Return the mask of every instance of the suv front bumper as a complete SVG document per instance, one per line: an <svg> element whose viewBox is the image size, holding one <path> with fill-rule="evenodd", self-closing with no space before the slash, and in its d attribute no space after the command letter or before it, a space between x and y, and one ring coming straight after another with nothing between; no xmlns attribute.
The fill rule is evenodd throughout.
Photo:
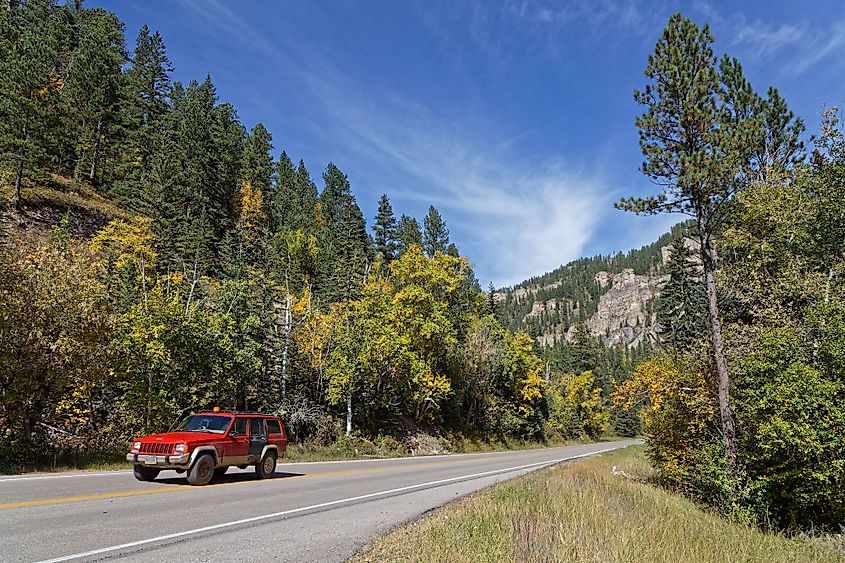
<svg viewBox="0 0 845 563"><path fill-rule="evenodd" d="M146 467L164 469L185 469L190 459L190 454L186 453L177 455L157 455L140 453L136 454L130 453L126 456L126 460L135 464L142 465Z"/></svg>

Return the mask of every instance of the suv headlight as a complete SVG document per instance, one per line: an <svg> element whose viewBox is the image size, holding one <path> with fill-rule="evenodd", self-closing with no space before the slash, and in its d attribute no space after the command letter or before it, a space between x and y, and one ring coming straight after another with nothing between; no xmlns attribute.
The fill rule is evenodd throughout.
<svg viewBox="0 0 845 563"><path fill-rule="evenodd" d="M136 452L140 450L141 448L141 442L137 441L133 444L131 452Z"/></svg>
<svg viewBox="0 0 845 563"><path fill-rule="evenodd" d="M175 446L175 450L174 450L176 454L184 454L187 448L186 444L178 444Z"/></svg>

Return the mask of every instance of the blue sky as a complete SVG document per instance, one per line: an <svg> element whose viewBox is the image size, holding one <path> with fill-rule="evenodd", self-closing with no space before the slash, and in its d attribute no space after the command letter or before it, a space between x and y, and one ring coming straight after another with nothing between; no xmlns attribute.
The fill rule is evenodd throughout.
<svg viewBox="0 0 845 563"><path fill-rule="evenodd" d="M247 128L262 121L274 136L275 156L283 149L295 159L303 158L316 179L330 160L347 173L368 222L374 215L378 195L388 193L396 212L422 217L431 203L440 208L455 243L470 257L483 284L507 285L549 270L580 256L626 250L651 242L678 218L638 217L614 210L611 204L623 195L646 194L656 190L638 170L641 159L633 120L640 111L631 92L642 85L646 60L670 14L679 10L699 23L710 22L718 50L739 58L758 92L773 84L814 132L823 105L842 105L845 44L845 6L838 0L804 3L781 1L578 0L560 3L529 0L272 2L208 0L88 0L86 6L112 9L127 23L127 44L132 48L139 27L145 23L163 34L177 79L184 82L211 74L221 100L233 103Z"/></svg>

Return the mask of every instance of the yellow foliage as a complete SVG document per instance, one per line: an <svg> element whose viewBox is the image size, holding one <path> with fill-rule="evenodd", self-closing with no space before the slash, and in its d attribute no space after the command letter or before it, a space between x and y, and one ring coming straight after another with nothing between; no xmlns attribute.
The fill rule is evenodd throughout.
<svg viewBox="0 0 845 563"><path fill-rule="evenodd" d="M654 457L663 470L670 476L681 477L690 470L701 438L712 424L716 413L716 403L714 397L713 378L698 366L679 366L675 360L667 356L659 356L637 366L631 378L618 387L614 395L615 404L629 408L639 404L644 405L641 415Z"/></svg>
<svg viewBox="0 0 845 563"><path fill-rule="evenodd" d="M89 248L93 253L104 255L117 268L131 267L135 271L139 284L145 284L147 278L153 275L158 256L154 248L156 236L152 228L152 219L141 216L135 216L128 220L115 219L98 231L90 241Z"/></svg>
<svg viewBox="0 0 845 563"><path fill-rule="evenodd" d="M588 370L578 374L569 374L564 377L564 387L567 400L578 416L580 425L588 436L595 438L601 435L607 428L609 424L609 411L606 406L601 390L596 382L592 371Z"/></svg>
<svg viewBox="0 0 845 563"><path fill-rule="evenodd" d="M91 413L90 406L90 394L95 386L95 382L88 380L81 380L78 385L71 390L69 394L64 396L57 402L55 410L56 415L64 421L65 426L69 426L87 424L90 418Z"/></svg>
<svg viewBox="0 0 845 563"><path fill-rule="evenodd" d="M260 239L261 235L261 229L264 218L264 205L263 194L260 188L255 187L248 181L243 181L237 195L235 207L238 213L237 229L241 234L242 239L245 246L250 247L255 246Z"/></svg>
<svg viewBox="0 0 845 563"><path fill-rule="evenodd" d="M522 415L528 417L534 414L536 401L542 397L545 381L542 376L543 367L540 360L533 351L533 341L527 333L519 332L508 340L504 364L504 375L511 381L516 397L519 402L519 409Z"/></svg>

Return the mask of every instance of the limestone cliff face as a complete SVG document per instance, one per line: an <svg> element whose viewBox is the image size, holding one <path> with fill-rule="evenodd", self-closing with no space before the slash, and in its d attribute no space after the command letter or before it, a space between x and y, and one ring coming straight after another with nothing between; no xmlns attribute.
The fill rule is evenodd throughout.
<svg viewBox="0 0 845 563"><path fill-rule="evenodd" d="M633 347L643 343L653 342L656 335L656 315L650 305L668 280L668 275L654 276L636 275L631 268L609 277L606 272L600 272L596 280L601 287L600 274L608 289L600 296L597 311L585 322L593 335L600 338L606 346L623 345L627 347ZM572 329L568 334L571 338Z"/></svg>
<svg viewBox="0 0 845 563"><path fill-rule="evenodd" d="M496 301L505 305L509 303L516 322L510 328L524 328L533 331L540 346L551 346L563 340L572 341L578 320L583 320L591 334L599 339L607 346L624 346L628 348L654 344L657 336L655 301L668 280L665 267L670 257L670 245L663 239L650 248L654 258L649 269L640 268L641 273L623 264L615 265L610 261L603 262L586 277L580 277L574 288L572 283L552 280L529 284L494 294ZM697 250L697 242L687 238L685 242L692 250ZM563 267L561 276L576 275ZM608 269L600 267L606 262Z"/></svg>
<svg viewBox="0 0 845 563"><path fill-rule="evenodd" d="M649 245L623 253L580 258L572 261L544 274L533 277L512 287L502 289L494 295L500 320L510 330L525 330L532 334L540 346L552 346L563 341L571 341L579 324L584 323L591 334L608 346L623 346L630 348L652 345L656 339L656 299L669 279L666 272L671 253L672 242L680 236L695 257L698 253L698 242L688 237L690 224L680 223Z"/></svg>
<svg viewBox="0 0 845 563"><path fill-rule="evenodd" d="M656 315L653 310L653 301L668 280L668 275L638 275L631 269L626 269L619 273L613 274L602 271L596 275L596 284L604 291L599 298L596 311L586 319L586 324L591 334L600 339L608 347L622 345L630 348L644 343L649 344L653 342L656 336ZM571 316L576 317L578 312L577 303L566 300L554 298L546 301L534 301L529 312L525 316L526 321L557 310L566 308ZM543 327L543 332L535 337L540 346L550 346L563 339L572 341L575 330L574 324L566 328L560 323L552 323Z"/></svg>

